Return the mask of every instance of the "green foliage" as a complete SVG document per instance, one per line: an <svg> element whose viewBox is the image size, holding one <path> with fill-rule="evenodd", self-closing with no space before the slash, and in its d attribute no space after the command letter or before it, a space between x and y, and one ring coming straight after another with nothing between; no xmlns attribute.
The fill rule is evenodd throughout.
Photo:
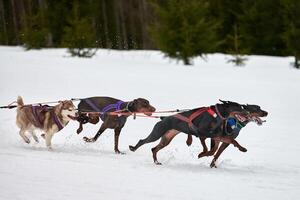
<svg viewBox="0 0 300 200"><path fill-rule="evenodd" d="M285 55L285 45L283 40L281 36L284 31L283 21L280 13L281 9L280 0L245 0L241 2L242 9L242 13L239 14L239 18L240 32L243 37L243 46L247 47L252 54L267 55Z"/></svg>
<svg viewBox="0 0 300 200"><path fill-rule="evenodd" d="M182 60L186 64L191 64L191 58L199 55L203 57L207 53L215 52L228 53L234 56L228 61L241 66L245 60L243 54L286 56L291 55L295 57L295 67L300 68L300 35L300 4L300 0L79 0L62 0L58 1L50 0L0 1L0 45L24 45L27 49L49 47L68 47L72 54L80 56L93 56L93 48L132 49L160 49L168 56Z"/></svg>
<svg viewBox="0 0 300 200"><path fill-rule="evenodd" d="M45 23L42 22L43 12L45 11L41 10L36 14L28 15L26 20L28 24L22 31L21 34L21 39L24 45L27 50L32 49L39 49L45 46L45 45L49 31L45 24Z"/></svg>
<svg viewBox="0 0 300 200"><path fill-rule="evenodd" d="M182 60L186 65L190 64L190 58L197 56L204 56L205 53L212 52L218 44L215 33L216 29L216 23L208 18L208 1L202 0L168 0L163 3L154 1L153 6L158 18L157 22L151 29L154 41L158 48L168 55L168 56Z"/></svg>
<svg viewBox="0 0 300 200"><path fill-rule="evenodd" d="M244 50L242 46L241 48L241 36L239 32L238 26L236 23L233 27L233 34L231 34L227 35L227 42L233 46L233 48L229 49L227 53L231 54L232 56L232 58L228 59L228 62L230 62L235 64L235 66L244 66L247 59L243 54L244 54L248 51L245 49Z"/></svg>
<svg viewBox="0 0 300 200"><path fill-rule="evenodd" d="M286 25L285 23L286 29L286 30L283 35L283 38L286 43L288 49L295 58L294 66L297 68L300 68L300 11L299 13L300 7L300 1L296 0L282 0L283 12L285 19Z"/></svg>
<svg viewBox="0 0 300 200"><path fill-rule="evenodd" d="M67 47L72 56L85 57L92 57L96 52L95 48L97 47L96 37L96 33L89 18L85 16L81 17L79 11L79 4L75 4L73 8L73 14L69 19L69 26L65 27L64 31L63 40L63 45Z"/></svg>

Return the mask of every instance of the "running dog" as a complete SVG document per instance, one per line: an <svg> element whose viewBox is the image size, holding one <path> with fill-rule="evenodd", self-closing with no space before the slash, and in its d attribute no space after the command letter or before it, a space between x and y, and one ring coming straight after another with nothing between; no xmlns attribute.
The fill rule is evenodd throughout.
<svg viewBox="0 0 300 200"><path fill-rule="evenodd" d="M159 122L155 125L152 131L148 137L139 141L135 146L129 146L130 151L135 151L141 146L147 143L153 142L161 138L160 143L156 147L152 148L152 151L154 163L159 165L161 164L157 159L157 152L169 144L174 137L180 132L183 132L187 134L191 134L197 137L207 137L211 138L219 136L222 131L222 125L225 119L229 116L234 116L239 119L245 119L247 112L243 109L241 105L237 103L228 101L222 101L222 104L218 104L208 107L203 107L184 112L164 118ZM225 141L224 142L232 144L238 148L242 151L245 149L237 143L234 139Z"/></svg>
<svg viewBox="0 0 300 200"><path fill-rule="evenodd" d="M259 117L265 117L269 114L268 113L260 108L260 106L256 105L252 105L246 104L248 105L242 105L242 106L249 114L244 122L234 118L228 118L225 123L224 125L223 132L222 136L214 138L211 139L211 150L207 152L207 149L204 138L200 138L201 142L203 146L203 152L202 152L198 155L198 159L199 158L206 156L210 156L214 155L214 157L210 165L210 167L216 167L216 162L219 157L222 153L229 145L229 143L224 142L219 146L220 141L223 141L219 138L228 139L233 139L237 138L238 135L242 128L246 126L248 123L252 121L258 123L256 124L261 125L264 121ZM244 148L244 152L248 151Z"/></svg>
<svg viewBox="0 0 300 200"><path fill-rule="evenodd" d="M137 112L139 113L143 113L146 115L151 116L155 109L153 106L151 106L148 100L141 98L134 99L133 101L124 102L118 99L113 98L109 97L89 97L91 98L82 99L78 105L79 115L77 120L80 124L77 130L78 135L83 129L82 124L88 123L97 124L100 118L103 122L100 128L94 137L90 138L84 137L84 141L89 142L95 142L99 137L107 128L114 129L114 149L115 153L120 154L118 146L120 133L126 122L128 116ZM117 112L121 115L110 115L109 112ZM90 113L94 111L96 113Z"/></svg>
<svg viewBox="0 0 300 200"><path fill-rule="evenodd" d="M45 132L41 135L45 138L48 149L51 149L51 140L54 134L58 132L62 129L68 124L70 120L75 119L76 109L72 102L67 100L66 101L62 101L57 105L52 107L45 105L44 106L24 105L23 99L19 96L17 100L17 109L16 124L20 129L19 133L20 135L26 143L30 143L29 138L25 134L25 132L30 132L36 142L39 142L38 138L35 133L35 130L39 129L43 132Z"/></svg>

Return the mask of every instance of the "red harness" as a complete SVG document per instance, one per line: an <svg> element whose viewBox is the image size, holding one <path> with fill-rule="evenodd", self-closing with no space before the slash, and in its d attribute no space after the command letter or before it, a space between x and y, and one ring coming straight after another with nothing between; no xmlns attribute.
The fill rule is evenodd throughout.
<svg viewBox="0 0 300 200"><path fill-rule="evenodd" d="M214 111L209 107L204 107L200 108L194 112L188 117L182 116L184 115L178 114L177 114L173 116L179 119L188 123L189 127L193 128L197 127L193 124L193 120L205 112L208 112L212 117L216 118L218 116L216 112Z"/></svg>

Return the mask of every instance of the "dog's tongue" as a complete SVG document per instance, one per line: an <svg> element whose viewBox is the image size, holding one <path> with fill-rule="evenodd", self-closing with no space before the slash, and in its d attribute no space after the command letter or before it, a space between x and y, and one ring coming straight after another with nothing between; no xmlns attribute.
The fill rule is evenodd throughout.
<svg viewBox="0 0 300 200"><path fill-rule="evenodd" d="M73 120L77 120L77 117L76 117L69 115L68 116L69 118Z"/></svg>
<svg viewBox="0 0 300 200"><path fill-rule="evenodd" d="M263 124L263 122L266 122L264 121L260 118L256 116L252 116L251 119L251 121L253 121L257 123L258 126L259 124L259 126Z"/></svg>

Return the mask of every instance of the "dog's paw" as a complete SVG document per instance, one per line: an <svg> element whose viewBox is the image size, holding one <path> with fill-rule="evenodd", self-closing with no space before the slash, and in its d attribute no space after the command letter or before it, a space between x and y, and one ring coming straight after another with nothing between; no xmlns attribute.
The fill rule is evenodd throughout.
<svg viewBox="0 0 300 200"><path fill-rule="evenodd" d="M207 152L205 151L202 152L198 154L198 159L207 155Z"/></svg>
<svg viewBox="0 0 300 200"><path fill-rule="evenodd" d="M36 143L39 143L39 141L38 137L34 136L36 137L33 137Z"/></svg>
<svg viewBox="0 0 300 200"><path fill-rule="evenodd" d="M123 155L127 153L123 152L122 152L118 150L115 150L116 155L117 154L120 154Z"/></svg>
<svg viewBox="0 0 300 200"><path fill-rule="evenodd" d="M23 140L25 141L25 143L29 144L30 142L31 141L27 138Z"/></svg>
<svg viewBox="0 0 300 200"><path fill-rule="evenodd" d="M134 152L136 150L134 146L130 145L129 144L129 149Z"/></svg>
<svg viewBox="0 0 300 200"><path fill-rule="evenodd" d="M217 168L216 164L215 163L211 163L210 166L212 168Z"/></svg>
<svg viewBox="0 0 300 200"><path fill-rule="evenodd" d="M187 140L186 141L187 146L191 146L192 142L193 141L189 139Z"/></svg>
<svg viewBox="0 0 300 200"><path fill-rule="evenodd" d="M216 164L216 160L212 160L211 164L210 165L211 168L217 168Z"/></svg>
<svg viewBox="0 0 300 200"><path fill-rule="evenodd" d="M81 133L83 129L82 128L78 128L76 132L78 133L76 134L80 134Z"/></svg>
<svg viewBox="0 0 300 200"><path fill-rule="evenodd" d="M83 140L86 142L95 142L95 139L93 138L83 137Z"/></svg>
<svg viewBox="0 0 300 200"><path fill-rule="evenodd" d="M239 150L243 152L247 152L247 149L243 147L240 147Z"/></svg>
<svg viewBox="0 0 300 200"><path fill-rule="evenodd" d="M161 163L156 160L156 161L153 162L157 165L162 165L162 163Z"/></svg>

